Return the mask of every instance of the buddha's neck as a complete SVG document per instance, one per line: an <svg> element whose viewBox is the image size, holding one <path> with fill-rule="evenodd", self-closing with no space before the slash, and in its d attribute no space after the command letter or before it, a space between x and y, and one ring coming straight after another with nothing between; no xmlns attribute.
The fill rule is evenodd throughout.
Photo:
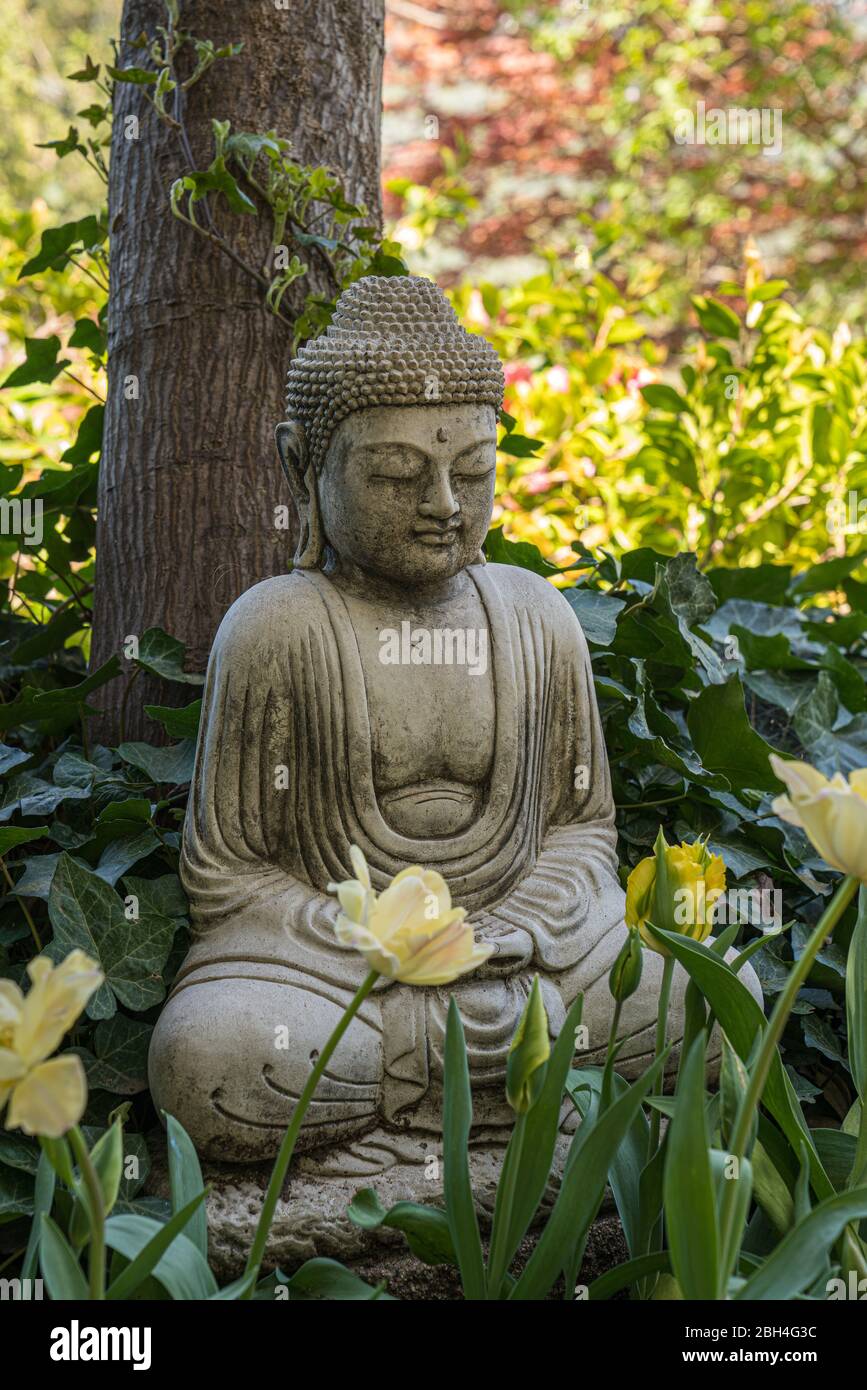
<svg viewBox="0 0 867 1390"><path fill-rule="evenodd" d="M417 607L449 605L463 597L470 582L465 570L446 580L437 580L428 584L421 583L409 586L366 571L349 561L341 560L338 566L328 575L334 584L349 594L366 600L400 606L409 603Z"/></svg>

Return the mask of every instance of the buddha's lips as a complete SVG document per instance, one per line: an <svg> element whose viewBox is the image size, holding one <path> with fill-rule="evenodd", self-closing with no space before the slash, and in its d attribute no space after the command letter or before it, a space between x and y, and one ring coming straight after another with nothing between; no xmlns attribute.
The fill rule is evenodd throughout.
<svg viewBox="0 0 867 1390"><path fill-rule="evenodd" d="M461 527L451 527L444 530L435 529L423 530L416 530L413 535L423 544L436 546L449 545L454 542Z"/></svg>

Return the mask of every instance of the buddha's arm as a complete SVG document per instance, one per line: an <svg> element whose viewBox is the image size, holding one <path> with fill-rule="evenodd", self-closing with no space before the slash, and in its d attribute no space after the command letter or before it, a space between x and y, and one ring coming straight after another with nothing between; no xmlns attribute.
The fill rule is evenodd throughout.
<svg viewBox="0 0 867 1390"><path fill-rule="evenodd" d="M304 863L295 814L299 758L297 705L310 671L304 591L287 580L261 585L242 596L226 616L214 642L203 694L201 730L183 837L180 873L191 903L191 915L202 953L283 961L289 967L351 985L360 968L357 957L339 944L333 929L339 904L323 889L329 880L346 877L338 861L316 864L316 880L323 888L315 888L295 867Z"/></svg>

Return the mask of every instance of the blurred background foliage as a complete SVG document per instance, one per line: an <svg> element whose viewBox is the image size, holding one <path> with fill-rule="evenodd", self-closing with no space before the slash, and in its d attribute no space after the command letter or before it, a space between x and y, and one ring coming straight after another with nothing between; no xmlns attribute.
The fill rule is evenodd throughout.
<svg viewBox="0 0 867 1390"><path fill-rule="evenodd" d="M576 542L621 553L643 543L667 553L694 548L702 563L736 565L783 557L797 565L850 550L863 523L828 529L827 508L863 485L865 360L862 331L867 204L864 63L867 3L805 4L781 0L596 6L585 0L533 3L529 0L389 0L383 160L391 228L411 268L448 286L465 321L490 337L507 362L507 409L516 421L501 455L497 522L562 565ZM106 294L87 269L47 270L17 281L44 228L99 212L105 192L93 164L37 146L64 139L70 123L92 136L102 92L65 79L94 59L109 59L120 6L107 0L0 0L3 31L0 142L0 381L23 361L25 338L62 338L64 371L0 395L2 462L26 470L59 467L83 413L103 392L92 333L73 333L77 320L98 321ZM783 151L774 159L754 147L678 145L672 137L678 110L698 102L782 109ZM7 575L17 562L9 541L2 546Z"/></svg>

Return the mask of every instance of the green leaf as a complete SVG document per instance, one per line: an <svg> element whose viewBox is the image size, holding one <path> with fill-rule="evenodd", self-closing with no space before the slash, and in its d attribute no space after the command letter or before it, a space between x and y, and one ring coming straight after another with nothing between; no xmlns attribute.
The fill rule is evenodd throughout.
<svg viewBox="0 0 867 1390"><path fill-rule="evenodd" d="M77 720L82 709L87 710L86 696L112 679L118 674L120 668L119 657L113 656L93 673L76 685L41 691L31 687L25 687L16 698L0 706L0 732L19 725L59 720L66 722Z"/></svg>
<svg viewBox="0 0 867 1390"><path fill-rule="evenodd" d="M672 1267L668 1250L642 1255L621 1264L606 1272L591 1283L588 1290L588 1301L607 1301L615 1294L653 1274L669 1271Z"/></svg>
<svg viewBox="0 0 867 1390"><path fill-rule="evenodd" d="M509 564L528 569L544 577L548 577L559 572L557 568L546 561L536 546L526 541L513 542L505 537L502 527L495 527L488 532L484 547L487 560L492 563Z"/></svg>
<svg viewBox="0 0 867 1390"><path fill-rule="evenodd" d="M617 617L625 606L625 600L595 590L579 588L574 588L561 591L578 619L587 640L599 646L607 646L613 641L617 627Z"/></svg>
<svg viewBox="0 0 867 1390"><path fill-rule="evenodd" d="M850 942L847 960L846 979L846 1008L848 1055L853 1078L862 1104L867 1104L867 889L863 885L859 891L857 919Z"/></svg>
<svg viewBox="0 0 867 1390"><path fill-rule="evenodd" d="M128 918L118 895L98 875L82 866L64 853L58 862L48 900L49 915L54 931L50 951L53 959L60 959L77 946L101 964L106 980L88 1004L88 1016L99 1019L111 1017L116 1011L115 997L128 1008L139 1012L161 1002L165 993L162 975L178 924L177 919L153 911L140 901L138 919Z"/></svg>
<svg viewBox="0 0 867 1390"><path fill-rule="evenodd" d="M52 1301L87 1301L89 1297L88 1285L72 1249L58 1227L48 1215L41 1214L40 1265L45 1283Z"/></svg>
<svg viewBox="0 0 867 1390"><path fill-rule="evenodd" d="M39 1249L42 1232L42 1214L49 1216L53 1205L56 1182L56 1174L47 1153L43 1151L39 1156L34 1193L33 1218L31 1222L27 1247L21 1269L21 1278L25 1280L34 1278L38 1267Z"/></svg>
<svg viewBox="0 0 867 1390"><path fill-rule="evenodd" d="M204 1196L204 1184L199 1162L194 1145L182 1125L172 1116L163 1111L166 1124L172 1211L177 1214L196 1198ZM203 1204L194 1211L187 1229L187 1236L207 1261L208 1247L207 1213Z"/></svg>
<svg viewBox="0 0 867 1390"><path fill-rule="evenodd" d="M602 1200L610 1166L644 1099L663 1067L668 1055L667 1050L623 1096L616 1100L592 1124L585 1122L574 1136L564 1176L556 1202L530 1259L510 1292L510 1299L529 1300L544 1298L577 1245L584 1239Z"/></svg>
<svg viewBox="0 0 867 1390"><path fill-rule="evenodd" d="M740 336L741 326L739 319L730 309L719 301L706 296L693 296L691 300L702 329L711 336L737 340Z"/></svg>
<svg viewBox="0 0 867 1390"><path fill-rule="evenodd" d="M544 441L527 437L513 432L507 432L497 444L498 451L514 457L523 458L536 457L539 449L544 446Z"/></svg>
<svg viewBox="0 0 867 1390"><path fill-rule="evenodd" d="M847 1224L867 1216L867 1186L851 1192L833 1196L820 1203L783 1239L760 1269L753 1274L734 1296L737 1300L764 1301L793 1299L824 1273L831 1248Z"/></svg>
<svg viewBox="0 0 867 1390"><path fill-rule="evenodd" d="M50 268L61 269L67 262L71 250L78 245L88 248L101 244L105 237L105 229L96 216L90 215L58 227L46 229L42 234L40 248L36 255L25 263L18 275L19 280ZM54 339L58 346L60 340Z"/></svg>
<svg viewBox="0 0 867 1390"><path fill-rule="evenodd" d="M718 1295L718 1271L719 1241L714 1186L709 1157L710 1142L705 1107L704 1075L706 1036L701 1031L693 1044L678 1077L675 1113L669 1127L664 1179L664 1205L667 1237L673 1271L687 1299L714 1300Z"/></svg>
<svg viewBox="0 0 867 1390"><path fill-rule="evenodd" d="M202 701L199 699L181 708L165 706L145 705L145 712L152 718L162 724L169 737L181 739L196 739L198 732Z"/></svg>
<svg viewBox="0 0 867 1390"><path fill-rule="evenodd" d="M642 1249L641 1230L641 1175L645 1167L647 1157L649 1128L643 1110L639 1109L612 1162L608 1177L630 1253L636 1254ZM589 1107L581 1098L582 1089L600 1096L604 1073L600 1068L572 1069L567 1080L568 1091L583 1117ZM618 1099L629 1090L629 1083L615 1072L612 1078L613 1095Z"/></svg>
<svg viewBox="0 0 867 1390"><path fill-rule="evenodd" d="M456 1001L452 995L448 1016L444 1054L443 1136L444 1190L447 1217L453 1246L457 1256L465 1298L478 1301L485 1298L485 1277L482 1249L469 1172L468 1144L472 1121L472 1102L463 1026Z"/></svg>
<svg viewBox="0 0 867 1390"><path fill-rule="evenodd" d="M141 636L135 663L150 673L170 681L196 685L204 684L204 675L184 671L186 652L184 644L166 633L161 628L153 627L146 630Z"/></svg>
<svg viewBox="0 0 867 1390"><path fill-rule="evenodd" d="M158 76L155 72L134 66L123 69L107 65L106 71L110 78L115 81L137 85L148 85L157 83Z"/></svg>
<svg viewBox="0 0 867 1390"><path fill-rule="evenodd" d="M193 776L195 756L195 741L190 738L168 747L157 747L144 743L122 743L117 750L123 760L144 771L155 785L181 786L190 782Z"/></svg>
<svg viewBox="0 0 867 1390"><path fill-rule="evenodd" d="M490 1293L497 1297L502 1290L502 1282L548 1186L558 1133L565 1084L575 1049L576 1030L581 1022L584 997L579 995L571 1007L549 1058L542 1088L534 1105L510 1137L497 1188L490 1251L489 1277L491 1281ZM508 1222L505 1226L504 1195L511 1192Z"/></svg>
<svg viewBox="0 0 867 1390"><path fill-rule="evenodd" d="M25 361L12 371L8 377L0 384L4 389L37 383L51 383L70 362L70 359L57 359L61 340L55 335L39 339L25 338Z"/></svg>
<svg viewBox="0 0 867 1390"><path fill-rule="evenodd" d="M93 1035L93 1056L85 1059L89 1089L103 1089L115 1095L132 1096L147 1089L147 1057L153 1025L140 1020L135 1020L117 1012L113 1017L99 1021Z"/></svg>
<svg viewBox="0 0 867 1390"><path fill-rule="evenodd" d="M205 1194L201 1193L183 1211L173 1216L168 1224L177 1223L173 1236L163 1250L161 1241L156 1246L159 1257L150 1272L174 1300L208 1299L217 1291L217 1285L211 1270L198 1249L182 1232L181 1228ZM151 1243L164 1236L167 1225L148 1217L133 1215L112 1215L106 1223L105 1236L106 1244L132 1262L149 1248L148 1262L155 1248ZM122 1274L111 1288L116 1288Z"/></svg>
<svg viewBox="0 0 867 1390"><path fill-rule="evenodd" d="M149 1239L138 1247L138 1252L131 1257L126 1252L135 1246L135 1232L132 1240L121 1231L117 1234L113 1248L121 1250L120 1240L126 1240L127 1249L122 1251L131 1261L109 1287L105 1299L113 1301L131 1299L143 1282L151 1276L164 1285L174 1298L208 1297L213 1298L216 1294L216 1288L209 1294L193 1294L186 1292L193 1281L206 1282L205 1271L187 1256L188 1269L183 1262L188 1248L179 1246L172 1252L172 1247L192 1220L203 1216L206 1192L203 1188L184 1206L176 1210L166 1223L149 1222L154 1229ZM117 1217L112 1220L149 1221L149 1217ZM205 1262L204 1270L211 1274Z"/></svg>
<svg viewBox="0 0 867 1390"><path fill-rule="evenodd" d="M672 413L677 414L691 409L687 401L679 392L669 385L658 383L641 387L641 393L650 407Z"/></svg>
<svg viewBox="0 0 867 1390"><path fill-rule="evenodd" d="M670 952L696 982L713 1010L722 1028L741 1060L748 1064L758 1032L767 1026L762 1009L728 964L701 944L683 936L650 928L664 941ZM801 1143L806 1142L810 1152L811 1170L814 1189L820 1198L832 1195L833 1188L823 1168L777 1051L771 1066L761 1101L774 1117L795 1151L799 1152Z"/></svg>
<svg viewBox="0 0 867 1390"><path fill-rule="evenodd" d="M0 826L0 856L4 856L12 849L22 844L28 843L42 838L48 834L48 825L28 827Z"/></svg>
<svg viewBox="0 0 867 1390"><path fill-rule="evenodd" d="M736 675L723 685L709 685L693 700L688 711L687 724L699 757L709 771L724 774L735 789L746 788L777 792L779 785L769 763L769 754L775 751L750 725L745 708L743 686Z"/></svg>
<svg viewBox="0 0 867 1390"><path fill-rule="evenodd" d="M332 1259L317 1258L306 1262L286 1283L292 1300L310 1301L317 1300L352 1301L395 1300L380 1288L369 1285L357 1275Z"/></svg>
<svg viewBox="0 0 867 1390"><path fill-rule="evenodd" d="M123 1127L118 1119L111 1126L98 1140L90 1152L91 1161L99 1180L103 1198L103 1213L107 1215L114 1207L119 1191L124 1159L123 1146ZM89 1237L92 1228L91 1213L92 1207L89 1190L79 1178L68 1230L72 1245L77 1249L81 1248Z"/></svg>
<svg viewBox="0 0 867 1390"><path fill-rule="evenodd" d="M363 1229L372 1230L383 1226L401 1231L405 1236L410 1249L414 1255L428 1265L457 1265L457 1258L452 1241L447 1217L443 1211L435 1207L409 1202L399 1202L386 1211L382 1206L375 1191L369 1188L358 1191L346 1212L353 1223Z"/></svg>

